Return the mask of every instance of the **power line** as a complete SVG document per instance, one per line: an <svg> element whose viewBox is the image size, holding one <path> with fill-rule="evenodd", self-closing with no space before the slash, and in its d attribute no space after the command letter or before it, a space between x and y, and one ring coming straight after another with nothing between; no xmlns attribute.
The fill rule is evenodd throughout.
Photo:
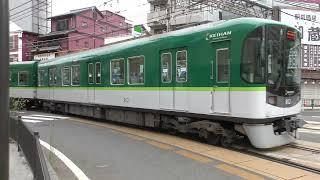
<svg viewBox="0 0 320 180"><path fill-rule="evenodd" d="M33 1L34 0L30 0L20 5L10 9L9 11L11 11L18 8L23 6Z"/></svg>
<svg viewBox="0 0 320 180"><path fill-rule="evenodd" d="M17 18L12 16L14 16L18 14L21 14L21 13L26 11L30 9L33 10L33 7L34 9L36 5L37 6L41 4L46 3L46 5L48 4L46 2L48 1L46 0L39 2L35 5L33 5L33 6L22 10L10 15L10 18ZM18 15L20 16L22 15Z"/></svg>

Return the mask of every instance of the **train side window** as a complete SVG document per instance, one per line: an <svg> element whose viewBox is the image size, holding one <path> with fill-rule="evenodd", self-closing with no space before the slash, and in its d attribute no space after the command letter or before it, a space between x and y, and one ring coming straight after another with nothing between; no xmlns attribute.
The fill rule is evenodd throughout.
<svg viewBox="0 0 320 180"><path fill-rule="evenodd" d="M29 73L26 71L20 71L22 72L18 72L18 85L21 86L26 86L28 85Z"/></svg>
<svg viewBox="0 0 320 180"><path fill-rule="evenodd" d="M75 86L79 86L80 84L80 65L73 65L71 68L71 78L72 82L71 80L71 85Z"/></svg>
<svg viewBox="0 0 320 180"><path fill-rule="evenodd" d="M176 55L177 60L176 63L176 81L179 82L186 82L188 77L187 76L188 72L187 67L187 51L185 50L181 51L178 51Z"/></svg>
<svg viewBox="0 0 320 180"><path fill-rule="evenodd" d="M45 71L43 70L39 70L38 73L38 85L40 86L44 86L44 81Z"/></svg>
<svg viewBox="0 0 320 180"><path fill-rule="evenodd" d="M223 49L218 49L216 52L217 70L217 82L224 83L228 83L229 81L229 49L227 48Z"/></svg>
<svg viewBox="0 0 320 180"><path fill-rule="evenodd" d="M94 72L94 68L93 63L89 63L88 66L88 82L89 84L93 84L94 82L94 77L93 76Z"/></svg>
<svg viewBox="0 0 320 180"><path fill-rule="evenodd" d="M57 81L56 68L52 68L50 69L49 70L49 85L52 86L56 85Z"/></svg>
<svg viewBox="0 0 320 180"><path fill-rule="evenodd" d="M95 65L95 80L96 84L101 84L101 63L99 62L98 61Z"/></svg>
<svg viewBox="0 0 320 180"><path fill-rule="evenodd" d="M65 86L69 86L70 84L70 77L71 73L70 68L69 66L65 66L63 69L62 78L62 85Z"/></svg>
<svg viewBox="0 0 320 180"><path fill-rule="evenodd" d="M110 81L112 85L123 85L125 82L125 68L124 59L115 59L110 61Z"/></svg>
<svg viewBox="0 0 320 180"><path fill-rule="evenodd" d="M128 60L128 68L129 84L144 84L144 56L138 56L136 57L129 57Z"/></svg>
<svg viewBox="0 0 320 180"><path fill-rule="evenodd" d="M165 83L170 83L172 80L172 57L171 53L163 53L161 56L161 72L162 82Z"/></svg>

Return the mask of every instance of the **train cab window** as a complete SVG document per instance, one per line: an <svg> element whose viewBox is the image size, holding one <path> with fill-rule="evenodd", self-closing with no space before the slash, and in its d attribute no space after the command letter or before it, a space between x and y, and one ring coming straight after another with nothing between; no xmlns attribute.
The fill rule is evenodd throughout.
<svg viewBox="0 0 320 180"><path fill-rule="evenodd" d="M18 72L18 85L21 86L27 86L28 84L29 73L25 71L20 71L22 72Z"/></svg>
<svg viewBox="0 0 320 180"><path fill-rule="evenodd" d="M94 82L94 77L93 76L94 72L94 68L93 63L89 63L88 66L88 82L89 84L93 84Z"/></svg>
<svg viewBox="0 0 320 180"><path fill-rule="evenodd" d="M62 82L63 86L69 86L70 84L70 78L71 72L69 67L67 66L63 68L62 78Z"/></svg>
<svg viewBox="0 0 320 180"><path fill-rule="evenodd" d="M123 85L125 81L125 68L124 59L117 59L115 60L111 60L110 65L110 81L112 85Z"/></svg>
<svg viewBox="0 0 320 180"><path fill-rule="evenodd" d="M95 80L96 84L101 84L101 63L99 62L95 64Z"/></svg>
<svg viewBox="0 0 320 180"><path fill-rule="evenodd" d="M176 81L179 82L186 82L187 80L187 71L188 73L187 66L187 51L185 50L181 51L178 51L176 55L177 56L176 67Z"/></svg>
<svg viewBox="0 0 320 180"><path fill-rule="evenodd" d="M80 65L73 65L71 68L71 78L72 82L71 80L71 85L75 86L79 86L80 84Z"/></svg>
<svg viewBox="0 0 320 180"><path fill-rule="evenodd" d="M128 58L128 68L129 84L144 84L144 56L139 56L137 57L132 57Z"/></svg>
<svg viewBox="0 0 320 180"><path fill-rule="evenodd" d="M52 86L56 85L57 83L57 79L56 68L53 68L49 69L49 85Z"/></svg>
<svg viewBox="0 0 320 180"><path fill-rule="evenodd" d="M161 56L161 70L162 82L165 83L170 83L172 79L172 57L171 53L163 53Z"/></svg>
<svg viewBox="0 0 320 180"><path fill-rule="evenodd" d="M219 49L216 51L217 75L217 82L229 83L229 49L227 48L224 49Z"/></svg>
<svg viewBox="0 0 320 180"><path fill-rule="evenodd" d="M40 86L44 86L44 81L45 71L43 70L39 70L38 73L38 85Z"/></svg>
<svg viewBox="0 0 320 180"><path fill-rule="evenodd" d="M250 33L246 39L244 43L243 50L241 66L241 76L246 82L251 83L264 83L265 81L266 66L265 61L265 31L264 27L260 27Z"/></svg>

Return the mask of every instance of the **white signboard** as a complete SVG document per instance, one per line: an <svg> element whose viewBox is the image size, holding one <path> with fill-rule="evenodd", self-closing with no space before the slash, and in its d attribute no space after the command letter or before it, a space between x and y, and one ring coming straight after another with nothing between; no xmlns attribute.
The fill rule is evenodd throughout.
<svg viewBox="0 0 320 180"><path fill-rule="evenodd" d="M42 53L44 54L39 54L34 56L34 60L41 60L39 61L43 60L46 60L55 58L55 53Z"/></svg>
<svg viewBox="0 0 320 180"><path fill-rule="evenodd" d="M281 22L284 22L294 26L299 29L302 34L302 44L316 45L320 45L320 14L319 12L305 11L299 10L285 9L281 9Z"/></svg>

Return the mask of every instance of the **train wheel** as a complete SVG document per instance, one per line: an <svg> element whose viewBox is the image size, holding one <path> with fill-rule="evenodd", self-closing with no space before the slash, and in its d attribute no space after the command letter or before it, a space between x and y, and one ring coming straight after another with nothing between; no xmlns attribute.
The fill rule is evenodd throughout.
<svg viewBox="0 0 320 180"><path fill-rule="evenodd" d="M230 147L232 144L229 138L228 138L224 136L222 138L221 136L220 142L223 147Z"/></svg>
<svg viewBox="0 0 320 180"><path fill-rule="evenodd" d="M221 135L218 135L214 133L209 133L208 135L207 142L212 145L218 145L221 140L219 139L221 139Z"/></svg>

